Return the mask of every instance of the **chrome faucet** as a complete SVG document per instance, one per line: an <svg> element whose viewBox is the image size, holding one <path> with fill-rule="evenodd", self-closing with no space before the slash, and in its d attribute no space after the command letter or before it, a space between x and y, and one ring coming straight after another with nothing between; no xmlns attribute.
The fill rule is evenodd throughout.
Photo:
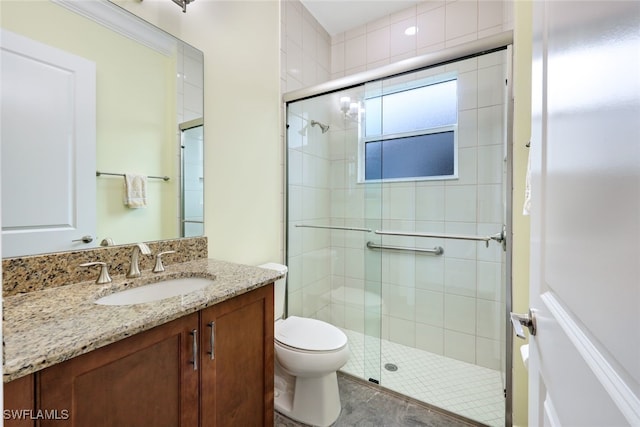
<svg viewBox="0 0 640 427"><path fill-rule="evenodd" d="M130 267L128 272L126 275L127 278L133 278L140 277L141 273L139 269L139 254L141 253L145 255L151 255L151 251L147 244L143 243L137 243L134 247L132 253Z"/></svg>

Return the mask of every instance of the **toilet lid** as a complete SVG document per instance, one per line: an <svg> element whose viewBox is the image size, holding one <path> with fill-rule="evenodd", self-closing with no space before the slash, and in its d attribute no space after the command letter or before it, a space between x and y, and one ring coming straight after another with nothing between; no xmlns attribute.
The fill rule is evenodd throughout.
<svg viewBox="0 0 640 427"><path fill-rule="evenodd" d="M292 316L276 324L275 339L281 343L294 348L311 351L328 351L340 349L347 344L347 337L341 330L334 326L325 322L315 319Z"/></svg>

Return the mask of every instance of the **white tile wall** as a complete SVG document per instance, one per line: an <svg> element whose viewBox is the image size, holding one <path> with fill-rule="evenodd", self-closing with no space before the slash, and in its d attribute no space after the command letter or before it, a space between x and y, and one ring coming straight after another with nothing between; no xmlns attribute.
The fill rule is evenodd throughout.
<svg viewBox="0 0 640 427"><path fill-rule="evenodd" d="M331 43L329 35L306 9L299 0L283 0L282 5L282 36L281 51L283 68L281 79L282 92L286 92L320 83L330 79L330 64L332 60Z"/></svg>
<svg viewBox="0 0 640 427"><path fill-rule="evenodd" d="M444 355L444 329L440 326L433 326L422 323L416 323L416 341L415 346L416 348L440 355Z"/></svg>
<svg viewBox="0 0 640 427"><path fill-rule="evenodd" d="M203 89L204 81L202 60L202 52L199 51L187 45L180 45L177 57L177 75L178 105L177 109L178 123L184 122L203 117Z"/></svg>
<svg viewBox="0 0 640 427"><path fill-rule="evenodd" d="M204 82L202 53L191 46L180 44L176 57L176 70L177 104L176 108L177 122L181 123L203 117L204 102L203 97L203 88ZM204 207L203 192L203 151L190 149L185 151L188 157L183 160L189 166L180 179L185 181L185 189L182 201L179 194L176 201L178 205L183 205L186 218L193 220L202 220ZM198 236L204 233L203 224L185 223L185 236ZM179 165L181 161L181 153L178 153L176 161ZM198 145L197 141L191 141L191 145ZM175 221L183 219L178 216Z"/></svg>
<svg viewBox="0 0 640 427"><path fill-rule="evenodd" d="M331 77L336 78L384 65L402 59L422 54L494 34L511 28L512 24L510 5L506 1L478 0L469 0L447 1L431 0L422 2L403 11L336 35L331 38ZM415 25L418 29L417 34L409 36L405 34L405 29Z"/></svg>
<svg viewBox="0 0 640 427"><path fill-rule="evenodd" d="M504 292L500 285L503 253L499 245L437 239L402 238L385 240L387 244L427 247L439 245L446 249L443 257L365 252L366 237L359 233L316 231L289 226L289 313L322 318L342 327L361 332L366 328L380 329L380 325L365 324L364 304L371 299L365 288L383 295L381 334L385 339L495 369L500 367L502 336L497 326L505 316L493 316L502 306ZM460 100L458 134L459 158L459 180L384 185L372 190L356 183L357 144L344 144L349 140L358 140L355 127L343 131L331 122L331 131L321 136L318 128L308 128L305 136L292 131L302 129L310 118L322 121L331 119L325 106L308 101L290 120L289 181L289 218L290 222L380 227L461 234L494 234L502 228L503 106L504 67L501 53L468 60L441 68L458 72ZM380 66L399 60L473 40L512 28L510 2L489 0L425 1L398 13L330 37L310 15L298 0L284 0L283 4L282 87L285 92ZM406 36L403 30L412 25L419 27L416 36ZM365 257L377 257L379 264L366 264ZM364 215L375 220L364 224Z"/></svg>
<svg viewBox="0 0 640 427"><path fill-rule="evenodd" d="M331 236L321 230L306 228L296 228L294 224L328 224L340 205L336 195L329 190L335 182L335 176L330 166L328 134L322 134L317 127L310 127L310 119L327 122L326 113L311 103L292 110L288 120L290 126L288 158L288 246L289 288L288 303L289 313L314 317L329 317L331 296L331 270L335 257L331 249ZM281 83L282 93L329 80L331 56L330 37L298 0L282 1Z"/></svg>

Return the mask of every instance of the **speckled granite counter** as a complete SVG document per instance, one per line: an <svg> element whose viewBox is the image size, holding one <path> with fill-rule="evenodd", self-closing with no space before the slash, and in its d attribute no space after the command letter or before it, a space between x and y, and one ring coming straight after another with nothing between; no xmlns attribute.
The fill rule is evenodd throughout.
<svg viewBox="0 0 640 427"><path fill-rule="evenodd" d="M164 273L156 274L144 270L142 278L128 279L121 275L113 277L113 282L107 285L98 285L93 282L83 282L4 298L3 325L4 356L3 381L8 382L135 334L268 284L283 276L276 271L208 259L202 259L168 266ZM185 295L148 303L124 306L109 306L94 304L96 299L114 292L154 282L179 277L204 277L215 278L213 285Z"/></svg>

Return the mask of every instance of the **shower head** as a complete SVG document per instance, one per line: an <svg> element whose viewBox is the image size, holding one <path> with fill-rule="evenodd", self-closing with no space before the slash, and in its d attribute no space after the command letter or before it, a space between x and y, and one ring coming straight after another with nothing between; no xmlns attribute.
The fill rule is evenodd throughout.
<svg viewBox="0 0 640 427"><path fill-rule="evenodd" d="M324 124L314 120L311 120L310 124L311 126L315 126L318 125L321 129L323 134L327 132L329 129L329 125Z"/></svg>

